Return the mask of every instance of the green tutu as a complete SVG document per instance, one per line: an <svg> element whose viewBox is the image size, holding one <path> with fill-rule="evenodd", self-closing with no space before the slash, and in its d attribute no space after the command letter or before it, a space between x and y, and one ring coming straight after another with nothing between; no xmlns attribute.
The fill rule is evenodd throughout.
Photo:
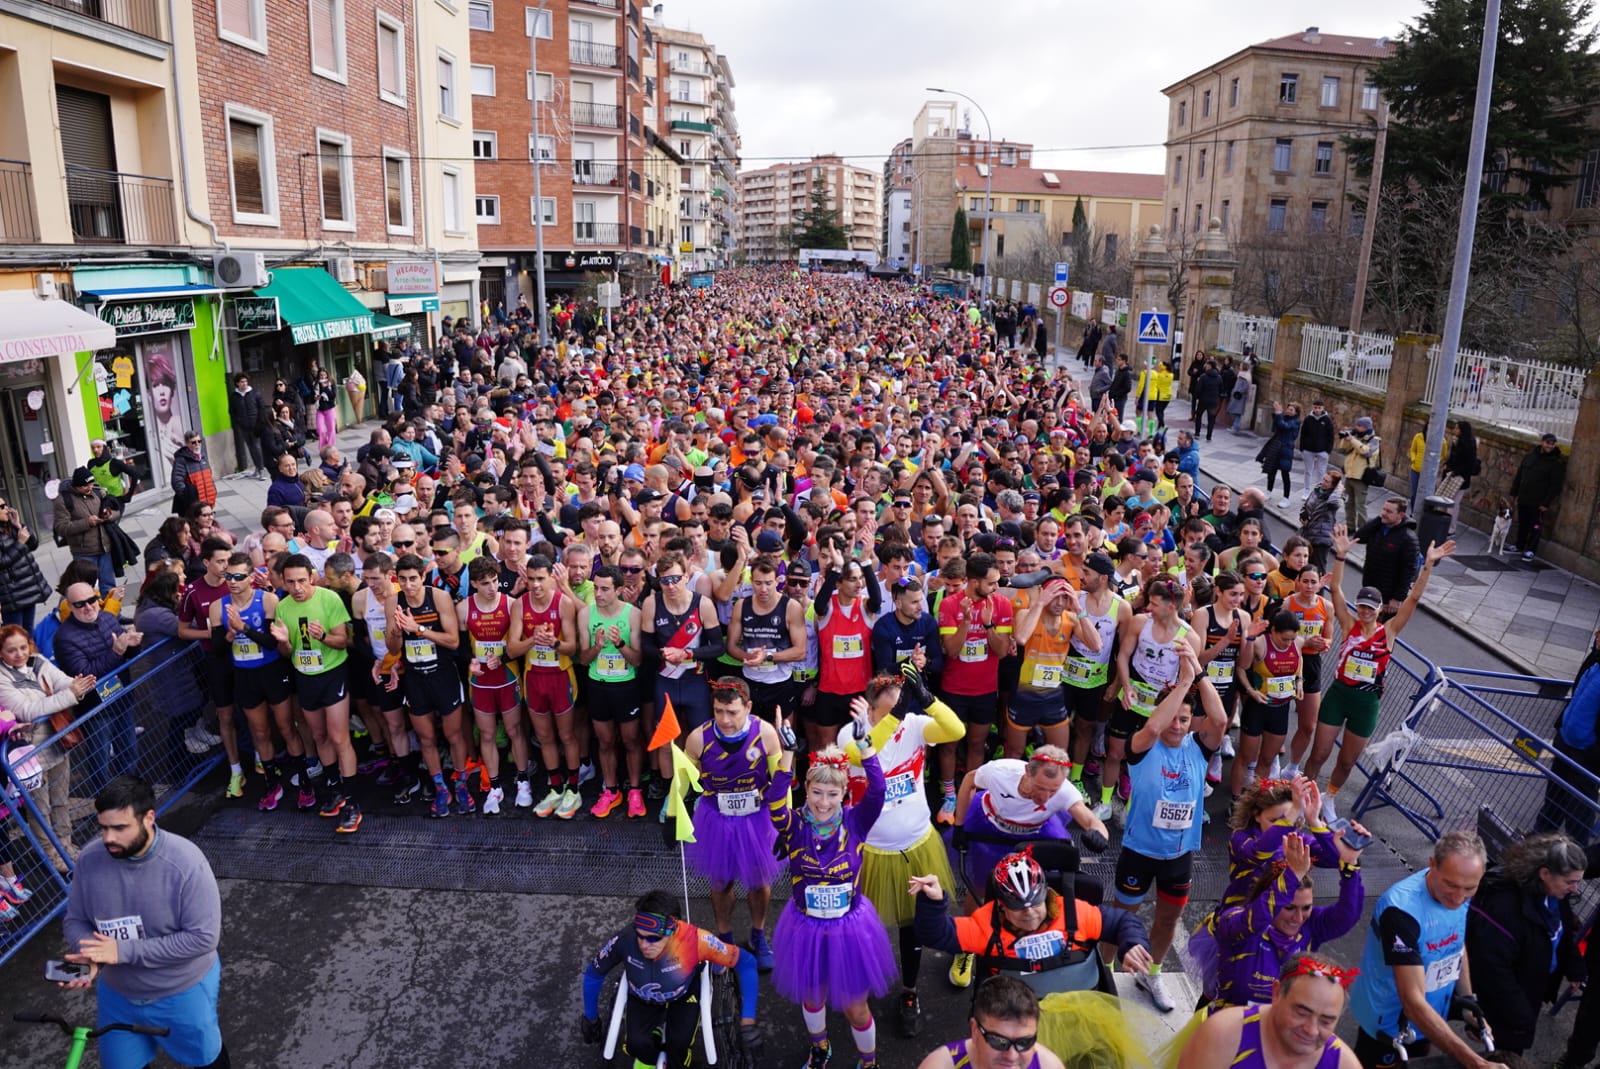
<svg viewBox="0 0 1600 1069"><path fill-rule="evenodd" d="M864 847L857 889L872 901L883 924L890 929L911 926L915 915L915 897L906 892L910 876L936 875L947 897L954 894L955 883L944 840L931 825L921 838L906 851L883 851L868 845Z"/></svg>

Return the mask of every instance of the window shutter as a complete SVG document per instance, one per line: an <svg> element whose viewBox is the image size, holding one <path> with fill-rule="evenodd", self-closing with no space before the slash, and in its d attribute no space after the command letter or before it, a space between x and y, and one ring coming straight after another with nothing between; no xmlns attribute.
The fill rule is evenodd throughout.
<svg viewBox="0 0 1600 1069"><path fill-rule="evenodd" d="M266 210L262 177L261 140L261 128L253 123L232 117L229 121L229 135L232 159L235 210L242 213L265 214Z"/></svg>
<svg viewBox="0 0 1600 1069"><path fill-rule="evenodd" d="M219 20L221 29L238 37L255 40L257 36L252 17L253 0L219 0Z"/></svg>
<svg viewBox="0 0 1600 1069"><path fill-rule="evenodd" d="M398 68L399 64L399 35L394 28L386 25L380 25L378 31L378 65L380 90L393 95L399 92Z"/></svg>
<svg viewBox="0 0 1600 1069"><path fill-rule="evenodd" d="M341 149L339 145L323 141L319 146L323 219L343 222L345 218L342 194L342 172L340 155Z"/></svg>
<svg viewBox="0 0 1600 1069"><path fill-rule="evenodd" d="M402 227L405 222L405 213L403 173L403 161L393 158L386 158L384 162L385 172L385 181L388 225L392 227Z"/></svg>
<svg viewBox="0 0 1600 1069"><path fill-rule="evenodd" d="M313 66L325 70L337 70L337 56L335 48L335 0L310 0L310 31Z"/></svg>

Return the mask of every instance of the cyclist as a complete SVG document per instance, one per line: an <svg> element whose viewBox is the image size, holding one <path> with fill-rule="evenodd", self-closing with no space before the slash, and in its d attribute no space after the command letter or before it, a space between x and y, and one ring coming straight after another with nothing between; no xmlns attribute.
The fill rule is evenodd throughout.
<svg viewBox="0 0 1600 1069"><path fill-rule="evenodd" d="M740 1033L745 1050L753 1065L757 1063L762 1042L755 1031L758 985L756 964L752 954L676 917L682 906L673 894L660 890L647 893L636 902L634 921L611 937L585 967L580 1035L585 1043L599 1043L602 1031L598 1004L606 975L623 964L625 993L620 989L617 997L627 998L625 1049L636 1069L653 1069L664 1050L670 1066L686 1065L699 1019L698 970L706 965L734 968L739 976L741 999Z"/></svg>
<svg viewBox="0 0 1600 1069"><path fill-rule="evenodd" d="M468 667L469 692L481 759L492 786L481 804L485 816L499 814L505 795L497 728L503 727L516 769L514 805L526 809L533 804L529 775L530 753L514 660L508 653L510 636L520 630L523 599L514 599L499 590L498 563L480 555L466 566L470 594L457 605L457 618L469 640L471 656Z"/></svg>
<svg viewBox="0 0 1600 1069"><path fill-rule="evenodd" d="M445 651L455 652L460 642L455 605L444 592L425 583L426 564L410 552L398 559L395 568L401 589L394 613L394 626L403 668L401 679L408 715L435 791L430 815L439 819L450 815L451 791L444 776L437 735L441 728L451 753L457 811L463 815L477 811L465 772L468 751L462 722L465 697L456 664Z"/></svg>
<svg viewBox="0 0 1600 1069"><path fill-rule="evenodd" d="M1289 958L1278 973L1269 1005L1225 1008L1207 1017L1185 1043L1177 1069L1361 1069L1356 1054L1333 1034L1347 1003L1346 990L1355 972L1304 954Z"/></svg>
<svg viewBox="0 0 1600 1069"><path fill-rule="evenodd" d="M1038 1043L1040 1008L1038 998L1029 986L1013 977L997 976L980 985L975 995L969 1020L970 1032L967 1037L941 1046L922 1060L917 1069L1062 1069L1064 1063L1053 1052Z"/></svg>

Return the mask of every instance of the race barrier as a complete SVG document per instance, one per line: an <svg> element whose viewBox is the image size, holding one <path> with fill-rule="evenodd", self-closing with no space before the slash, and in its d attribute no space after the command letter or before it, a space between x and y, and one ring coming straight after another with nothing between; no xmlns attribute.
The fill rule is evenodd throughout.
<svg viewBox="0 0 1600 1069"><path fill-rule="evenodd" d="M0 864L9 861L32 897L0 918L0 965L63 913L77 849L99 834L93 796L117 775L136 772L156 785L158 816L222 761L220 749L197 755L187 750L183 734L211 704L205 694L201 666L205 655L198 643L167 639L152 644L121 665L114 676L99 680L95 694L79 705L74 722L30 747L14 741L0 748Z"/></svg>

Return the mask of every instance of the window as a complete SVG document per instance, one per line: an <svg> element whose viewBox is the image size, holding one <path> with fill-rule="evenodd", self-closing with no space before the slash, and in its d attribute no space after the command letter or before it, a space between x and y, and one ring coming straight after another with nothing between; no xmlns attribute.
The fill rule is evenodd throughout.
<svg viewBox="0 0 1600 1069"><path fill-rule="evenodd" d="M1292 105L1297 103L1298 95L1298 74L1284 73L1280 76L1279 95L1279 103Z"/></svg>
<svg viewBox="0 0 1600 1069"><path fill-rule="evenodd" d="M530 197L530 212L533 220L543 226L554 226L557 220L556 198L544 197L539 199L542 212L535 207L534 199Z"/></svg>
<svg viewBox="0 0 1600 1069"><path fill-rule="evenodd" d="M439 88L439 111L442 117L455 120L457 112L455 61L450 55L441 51L438 55L437 64L437 77Z"/></svg>
<svg viewBox="0 0 1600 1069"><path fill-rule="evenodd" d="M498 158L497 133L493 131L480 131L473 131L473 158L481 160L492 160Z"/></svg>
<svg viewBox="0 0 1600 1069"><path fill-rule="evenodd" d="M1311 231L1315 233L1325 232L1327 228L1329 203L1325 202L1314 202L1310 203L1309 226Z"/></svg>
<svg viewBox="0 0 1600 1069"><path fill-rule="evenodd" d="M1193 231L1198 232L1202 229L1204 220L1203 215L1203 205L1198 203L1194 205L1193 221L1192 226Z"/></svg>
<svg viewBox="0 0 1600 1069"><path fill-rule="evenodd" d="M1113 233L1109 233L1104 236L1104 259L1109 262L1114 260L1117 257L1119 245L1119 235Z"/></svg>
<svg viewBox="0 0 1600 1069"><path fill-rule="evenodd" d="M495 93L496 75L494 66L474 64L470 66L471 92L473 96L482 96L493 97Z"/></svg>
<svg viewBox="0 0 1600 1069"><path fill-rule="evenodd" d="M1183 167L1184 157L1180 154L1175 157L1173 172L1173 182L1181 182L1183 177Z"/></svg>
<svg viewBox="0 0 1600 1069"><path fill-rule="evenodd" d="M1365 231L1366 219L1364 208L1356 206L1351 209L1349 216L1349 234L1354 235L1360 235Z"/></svg>
<svg viewBox="0 0 1600 1069"><path fill-rule="evenodd" d="M1225 156L1224 167L1225 173L1232 174L1234 166L1235 142L1230 140L1225 145Z"/></svg>
<svg viewBox="0 0 1600 1069"><path fill-rule="evenodd" d="M1314 173L1318 175L1331 175L1333 168L1333 143L1328 141L1318 141L1316 147Z"/></svg>
<svg viewBox="0 0 1600 1069"><path fill-rule="evenodd" d="M1014 146L1006 145L1000 146L1000 162L1002 165L1013 166L1016 162L1016 150Z"/></svg>
<svg viewBox="0 0 1600 1069"><path fill-rule="evenodd" d="M1221 202L1220 221L1222 231L1226 233L1229 229L1231 213L1231 201L1226 199Z"/></svg>
<svg viewBox="0 0 1600 1069"><path fill-rule="evenodd" d="M230 172L234 219L237 223L278 226L278 215L272 119L268 116L229 105L226 109Z"/></svg>
<svg viewBox="0 0 1600 1069"><path fill-rule="evenodd" d="M530 134L529 145L529 160L537 160L543 164L554 164L556 154L555 139L553 135L539 134L536 145L534 139Z"/></svg>
<svg viewBox="0 0 1600 1069"><path fill-rule="evenodd" d="M1288 203L1287 199L1279 198L1273 198L1269 202L1268 232L1280 233L1285 232Z"/></svg>
<svg viewBox="0 0 1600 1069"><path fill-rule="evenodd" d="M312 71L318 75L342 82L346 81L345 48L344 0L308 0Z"/></svg>
<svg viewBox="0 0 1600 1069"><path fill-rule="evenodd" d="M1186 125L1187 111L1187 101L1180 101L1178 104L1177 123L1180 128Z"/></svg>
<svg viewBox="0 0 1600 1069"><path fill-rule="evenodd" d="M1179 229L1179 219L1180 209L1177 207L1173 207L1170 214L1171 216L1169 228L1170 233L1177 233Z"/></svg>
<svg viewBox="0 0 1600 1069"><path fill-rule="evenodd" d="M448 233L463 234L461 193L462 189L461 173L453 168L446 167L441 170L442 183L443 221L444 230Z"/></svg>
<svg viewBox="0 0 1600 1069"><path fill-rule="evenodd" d="M1600 148L1593 148L1587 153L1581 166L1575 197L1575 208L1579 210L1593 210L1600 202Z"/></svg>
<svg viewBox="0 0 1600 1069"><path fill-rule="evenodd" d="M1199 150L1197 161L1197 178L1203 179L1206 175L1207 167L1207 159L1208 151L1203 148Z"/></svg>
<svg viewBox="0 0 1600 1069"><path fill-rule="evenodd" d="M349 153L349 139L343 135L318 131L317 146L321 208L323 227L327 229L354 230L352 159Z"/></svg>
<svg viewBox="0 0 1600 1069"><path fill-rule="evenodd" d="M403 25L380 12L377 16L377 58L379 95L382 100L404 106L406 93L404 29Z"/></svg>
<svg viewBox="0 0 1600 1069"><path fill-rule="evenodd" d="M552 100L554 95L553 84L553 75L545 72L538 72L535 78L534 72L528 71L527 75L528 79L528 97L533 100L533 89L536 82L537 88L537 99L542 102L548 102Z"/></svg>
<svg viewBox="0 0 1600 1069"><path fill-rule="evenodd" d="M1292 138L1277 138L1274 143L1273 170L1277 172L1289 172L1291 164Z"/></svg>
<svg viewBox="0 0 1600 1069"><path fill-rule="evenodd" d="M223 39L263 53L267 51L265 11L265 0L217 0L218 35Z"/></svg>
<svg viewBox="0 0 1600 1069"><path fill-rule="evenodd" d="M1238 77L1231 79L1229 89L1229 107L1238 107L1240 100L1240 80Z"/></svg>
<svg viewBox="0 0 1600 1069"><path fill-rule="evenodd" d="M1321 81L1320 107L1337 107L1339 102L1340 78L1332 76L1324 76Z"/></svg>
<svg viewBox="0 0 1600 1069"><path fill-rule="evenodd" d="M553 23L552 12L548 9L541 11L534 7L527 7L525 11L525 35L545 39L553 39Z"/></svg>
<svg viewBox="0 0 1600 1069"><path fill-rule="evenodd" d="M1202 104L1201 113L1202 117L1209 117L1211 113L1212 95L1212 91L1208 89L1202 93Z"/></svg>
<svg viewBox="0 0 1600 1069"><path fill-rule="evenodd" d="M982 211L983 198L979 197L969 197L969 212L977 212Z"/></svg>
<svg viewBox="0 0 1600 1069"><path fill-rule="evenodd" d="M1362 110L1375 111L1379 109L1379 87L1373 82L1369 80L1363 85L1361 104Z"/></svg>
<svg viewBox="0 0 1600 1069"><path fill-rule="evenodd" d="M383 152L383 165L387 231L392 234L410 234L412 230L410 159L402 151L385 148Z"/></svg>
<svg viewBox="0 0 1600 1069"><path fill-rule="evenodd" d="M468 7L468 23L470 28L476 30L492 31L494 27L494 17L492 0L470 0Z"/></svg>
<svg viewBox="0 0 1600 1069"><path fill-rule="evenodd" d="M481 224L498 224L500 220L498 196L475 196L475 221Z"/></svg>

